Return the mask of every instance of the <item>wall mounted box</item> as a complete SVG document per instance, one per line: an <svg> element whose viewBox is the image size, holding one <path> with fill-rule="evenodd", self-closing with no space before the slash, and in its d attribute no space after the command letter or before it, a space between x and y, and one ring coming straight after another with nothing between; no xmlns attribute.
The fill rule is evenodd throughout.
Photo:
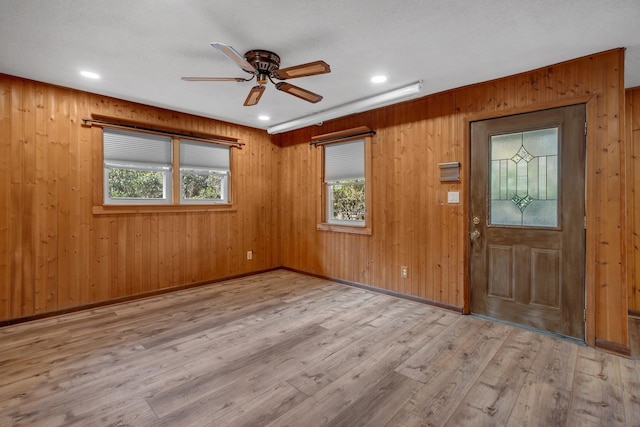
<svg viewBox="0 0 640 427"><path fill-rule="evenodd" d="M449 162L445 163L439 163L440 173L440 182L455 182L460 180L460 162Z"/></svg>

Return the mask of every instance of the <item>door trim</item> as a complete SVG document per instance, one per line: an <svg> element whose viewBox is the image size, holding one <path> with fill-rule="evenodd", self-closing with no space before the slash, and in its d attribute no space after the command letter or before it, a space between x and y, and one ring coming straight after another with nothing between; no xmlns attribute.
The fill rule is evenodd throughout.
<svg viewBox="0 0 640 427"><path fill-rule="evenodd" d="M596 198L593 186L588 178L590 172L593 168L594 154L591 149L596 145L591 141L596 133L594 126L597 108L595 95L587 95L564 100L542 102L526 106L495 111L488 111L470 115L463 118L464 126L464 145L463 150L467 165L462 172L466 181L465 189L467 194L466 201L463 206L463 228L465 232L464 255L463 314L470 314L470 266L471 244L468 233L471 228L470 216L471 194L470 166L471 162L471 134L470 130L472 122L532 112L554 108L581 104L585 104L587 125L585 170L586 192L585 209L587 220L585 242L586 246L585 255L586 266L585 271L585 309L586 313L585 332L585 343L590 346L596 346L596 336L595 331L596 321L595 298L596 291L595 278L595 247L594 239L592 234L595 229L595 209L593 202Z"/></svg>

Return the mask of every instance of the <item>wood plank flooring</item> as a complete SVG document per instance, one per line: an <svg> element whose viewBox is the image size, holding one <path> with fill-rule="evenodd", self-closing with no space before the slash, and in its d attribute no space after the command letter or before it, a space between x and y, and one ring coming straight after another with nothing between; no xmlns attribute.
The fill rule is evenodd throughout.
<svg viewBox="0 0 640 427"><path fill-rule="evenodd" d="M280 270L128 303L0 328L0 426L469 426L640 426L640 363L557 338L376 293L286 271Z"/></svg>

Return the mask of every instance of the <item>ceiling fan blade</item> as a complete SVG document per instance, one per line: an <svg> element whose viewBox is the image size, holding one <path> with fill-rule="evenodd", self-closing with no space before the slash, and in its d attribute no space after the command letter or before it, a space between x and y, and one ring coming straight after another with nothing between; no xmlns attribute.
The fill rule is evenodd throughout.
<svg viewBox="0 0 640 427"><path fill-rule="evenodd" d="M182 77L180 78L184 81L215 81L213 82L222 81L232 81L241 82L248 81L248 79L239 78L227 77Z"/></svg>
<svg viewBox="0 0 640 427"><path fill-rule="evenodd" d="M329 65L322 60L280 69L273 72L273 76L281 80L308 76L327 73L331 71Z"/></svg>
<svg viewBox="0 0 640 427"><path fill-rule="evenodd" d="M252 106L257 104L265 90L265 86L257 85L252 88L245 101L243 105L246 106Z"/></svg>
<svg viewBox="0 0 640 427"><path fill-rule="evenodd" d="M239 66L245 71L252 74L256 73L257 71L249 62L231 46L221 43L215 42L210 44L213 47L235 63Z"/></svg>
<svg viewBox="0 0 640 427"><path fill-rule="evenodd" d="M277 89L312 103L317 103L323 99L323 97L319 95L307 90L293 85L289 83L280 82L275 85Z"/></svg>

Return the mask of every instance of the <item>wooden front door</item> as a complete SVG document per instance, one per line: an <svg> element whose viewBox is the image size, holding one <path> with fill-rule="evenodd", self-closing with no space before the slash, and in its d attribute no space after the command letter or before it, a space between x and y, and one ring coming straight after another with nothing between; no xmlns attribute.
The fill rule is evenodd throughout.
<svg viewBox="0 0 640 427"><path fill-rule="evenodd" d="M584 300L585 280L585 105L577 105L471 123L471 215L470 290L471 312L584 340L585 334Z"/></svg>

